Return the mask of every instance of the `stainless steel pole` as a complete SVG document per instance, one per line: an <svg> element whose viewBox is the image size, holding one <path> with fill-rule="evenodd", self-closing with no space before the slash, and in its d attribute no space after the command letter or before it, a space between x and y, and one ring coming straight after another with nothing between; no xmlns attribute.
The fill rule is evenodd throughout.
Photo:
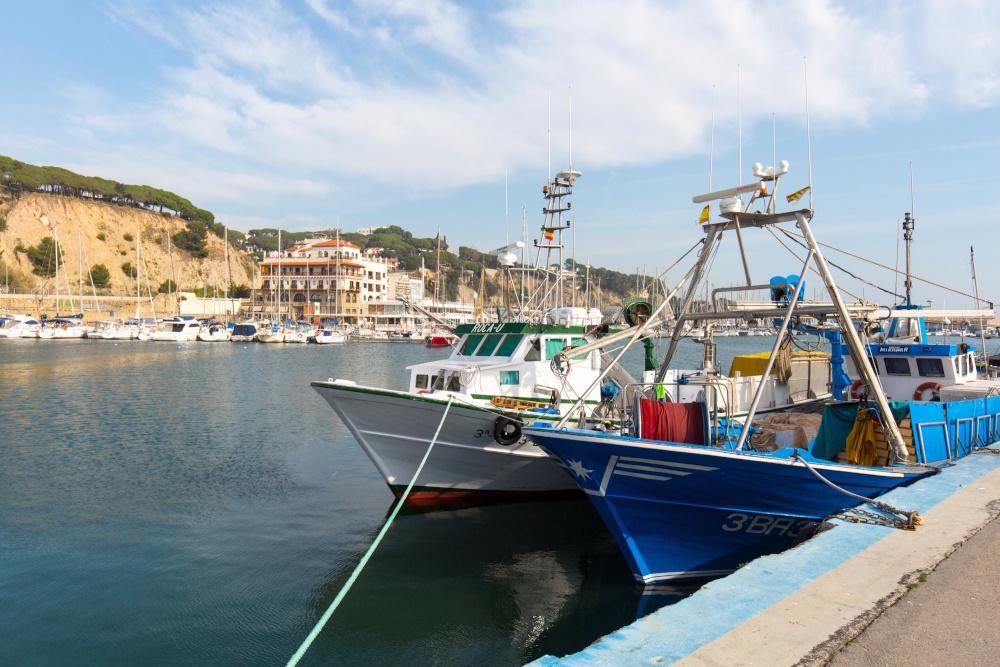
<svg viewBox="0 0 1000 667"><path fill-rule="evenodd" d="M687 313L691 303L697 291L708 258L713 248L718 232L717 225L712 224L708 229L702 250L695 265L695 271L681 307L677 313L678 321L674 328L667 351L655 377L655 383L661 383L665 375L680 338L682 329L680 317Z"/></svg>
<svg viewBox="0 0 1000 667"><path fill-rule="evenodd" d="M768 378L784 336L787 331L795 308L798 302L802 289L804 278L812 258L812 252L807 255L786 314L779 330L775 344L771 351L762 374L760 382L755 392L736 446L736 450L741 450L748 436L751 424L759 404L767 378ZM734 406L730 406L731 411Z"/></svg>
<svg viewBox="0 0 1000 667"><path fill-rule="evenodd" d="M812 233L807 220L803 214L796 212L795 216L799 227L810 249L814 253L818 270L837 309L842 332L852 358L863 382L867 385L874 395L893 445L895 461L907 461L908 451L891 412L889 404L851 320L828 266Z"/></svg>

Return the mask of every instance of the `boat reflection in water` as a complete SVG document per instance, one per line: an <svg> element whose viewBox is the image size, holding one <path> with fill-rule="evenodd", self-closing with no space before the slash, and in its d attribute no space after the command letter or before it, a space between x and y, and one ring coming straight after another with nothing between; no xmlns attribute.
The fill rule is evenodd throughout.
<svg viewBox="0 0 1000 667"><path fill-rule="evenodd" d="M642 589L635 584L627 563L592 505L584 499L567 501L511 503L451 509L404 507L356 583L310 650L318 664L521 664L546 654L562 655L582 649L599 638L660 607L681 600L699 586ZM310 616L300 621L302 627L311 626L332 602L360 559L361 553L335 570L315 597Z"/></svg>

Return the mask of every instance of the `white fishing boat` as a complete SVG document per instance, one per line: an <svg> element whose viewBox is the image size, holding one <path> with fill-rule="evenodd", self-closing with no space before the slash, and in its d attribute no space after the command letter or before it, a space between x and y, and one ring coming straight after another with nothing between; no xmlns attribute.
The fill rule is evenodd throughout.
<svg viewBox="0 0 1000 667"><path fill-rule="evenodd" d="M183 342L196 341L201 328L200 323L192 317L186 316L164 319L157 328L150 333L149 339L153 341L162 341Z"/></svg>

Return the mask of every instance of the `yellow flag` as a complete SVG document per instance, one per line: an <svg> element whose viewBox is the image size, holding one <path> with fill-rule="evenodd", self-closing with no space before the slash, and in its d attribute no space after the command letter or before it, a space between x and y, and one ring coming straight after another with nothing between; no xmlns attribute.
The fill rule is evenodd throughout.
<svg viewBox="0 0 1000 667"><path fill-rule="evenodd" d="M809 190L811 186L807 186L803 188L786 196L786 201L789 203L797 201Z"/></svg>
<svg viewBox="0 0 1000 667"><path fill-rule="evenodd" d="M706 205L703 209L699 217L698 222L699 224L703 224L709 221L710 213L710 205Z"/></svg>

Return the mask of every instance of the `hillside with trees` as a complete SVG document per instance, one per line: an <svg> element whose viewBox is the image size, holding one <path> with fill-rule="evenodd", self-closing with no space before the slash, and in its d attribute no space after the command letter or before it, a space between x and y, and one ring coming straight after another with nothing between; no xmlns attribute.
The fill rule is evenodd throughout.
<svg viewBox="0 0 1000 667"><path fill-rule="evenodd" d="M27 193L43 193L103 202L114 205L141 209L179 217L186 222L185 228L172 234L172 241L179 248L202 258L208 256L207 235L210 231L220 238L224 235L224 225L215 222L212 212L197 207L188 200L174 193L147 185L126 184L94 176L84 176L60 167L32 165L0 154L0 188L17 197Z"/></svg>

